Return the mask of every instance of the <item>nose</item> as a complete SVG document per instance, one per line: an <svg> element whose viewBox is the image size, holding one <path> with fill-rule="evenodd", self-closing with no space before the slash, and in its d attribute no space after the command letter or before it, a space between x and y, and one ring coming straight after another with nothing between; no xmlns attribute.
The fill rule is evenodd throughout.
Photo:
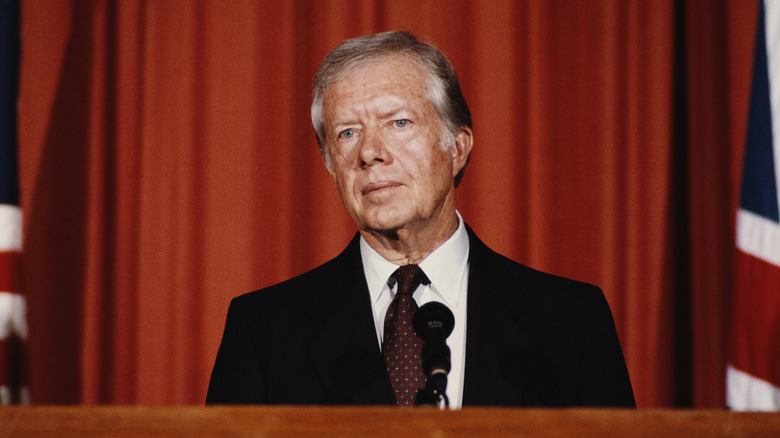
<svg viewBox="0 0 780 438"><path fill-rule="evenodd" d="M387 161L389 157L387 151L386 146L381 136L371 130L366 130L360 145L359 156L361 167L370 167L376 164L388 162Z"/></svg>

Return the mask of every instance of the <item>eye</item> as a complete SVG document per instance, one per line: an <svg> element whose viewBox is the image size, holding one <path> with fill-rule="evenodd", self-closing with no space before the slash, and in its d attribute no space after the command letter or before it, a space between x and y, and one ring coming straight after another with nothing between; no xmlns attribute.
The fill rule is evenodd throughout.
<svg viewBox="0 0 780 438"><path fill-rule="evenodd" d="M396 120L393 122L395 127L399 128L403 128L407 127L410 122L408 119L399 119L401 120Z"/></svg>
<svg viewBox="0 0 780 438"><path fill-rule="evenodd" d="M339 138L344 139L350 139L354 138L355 134L355 130L353 129L346 129L339 134Z"/></svg>

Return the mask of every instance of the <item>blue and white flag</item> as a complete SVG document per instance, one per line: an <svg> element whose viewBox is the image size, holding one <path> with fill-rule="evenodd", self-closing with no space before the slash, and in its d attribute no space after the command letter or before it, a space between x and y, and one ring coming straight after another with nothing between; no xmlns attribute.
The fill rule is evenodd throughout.
<svg viewBox="0 0 780 438"><path fill-rule="evenodd" d="M780 410L780 200L778 188L778 176L780 172L780 70L780 0L766 0L760 3L756 37L752 85L739 210L737 214L737 275L732 307L730 351L727 372L727 405L733 410L774 411Z"/></svg>

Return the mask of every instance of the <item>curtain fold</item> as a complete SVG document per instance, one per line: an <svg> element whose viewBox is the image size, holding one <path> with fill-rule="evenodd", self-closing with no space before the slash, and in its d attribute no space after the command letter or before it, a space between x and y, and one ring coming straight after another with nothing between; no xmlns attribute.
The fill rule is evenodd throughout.
<svg viewBox="0 0 780 438"><path fill-rule="evenodd" d="M464 218L490 247L529 266L601 285L611 305L640 407L723 407L727 313L732 284L733 224L745 123L757 2L555 1L494 2L400 1L62 1L24 0L22 6L23 51L19 119L22 205L26 219L25 279L29 310L32 395L38 403L202 403L230 298L309 270L338 254L356 232L320 159L309 118L311 79L322 57L343 39L382 30L405 29L437 44L455 65L474 118L475 148L456 202Z"/></svg>

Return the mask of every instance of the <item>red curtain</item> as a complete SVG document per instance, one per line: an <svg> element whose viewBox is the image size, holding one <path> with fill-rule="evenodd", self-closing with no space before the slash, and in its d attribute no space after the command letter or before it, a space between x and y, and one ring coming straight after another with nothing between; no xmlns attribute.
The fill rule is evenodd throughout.
<svg viewBox="0 0 780 438"><path fill-rule="evenodd" d="M728 305L732 288L733 229L749 88L757 3L700 0L508 1L192 1L24 0L23 5L23 58L20 105L20 165L26 241L24 278L29 307L32 395L38 403L202 403L231 297L298 275L336 255L356 232L319 157L308 115L312 75L325 54L342 39L382 30L406 29L437 44L455 65L474 116L475 150L457 199L460 212L482 239L496 250L533 267L601 285L611 305L640 407L723 407Z"/></svg>

